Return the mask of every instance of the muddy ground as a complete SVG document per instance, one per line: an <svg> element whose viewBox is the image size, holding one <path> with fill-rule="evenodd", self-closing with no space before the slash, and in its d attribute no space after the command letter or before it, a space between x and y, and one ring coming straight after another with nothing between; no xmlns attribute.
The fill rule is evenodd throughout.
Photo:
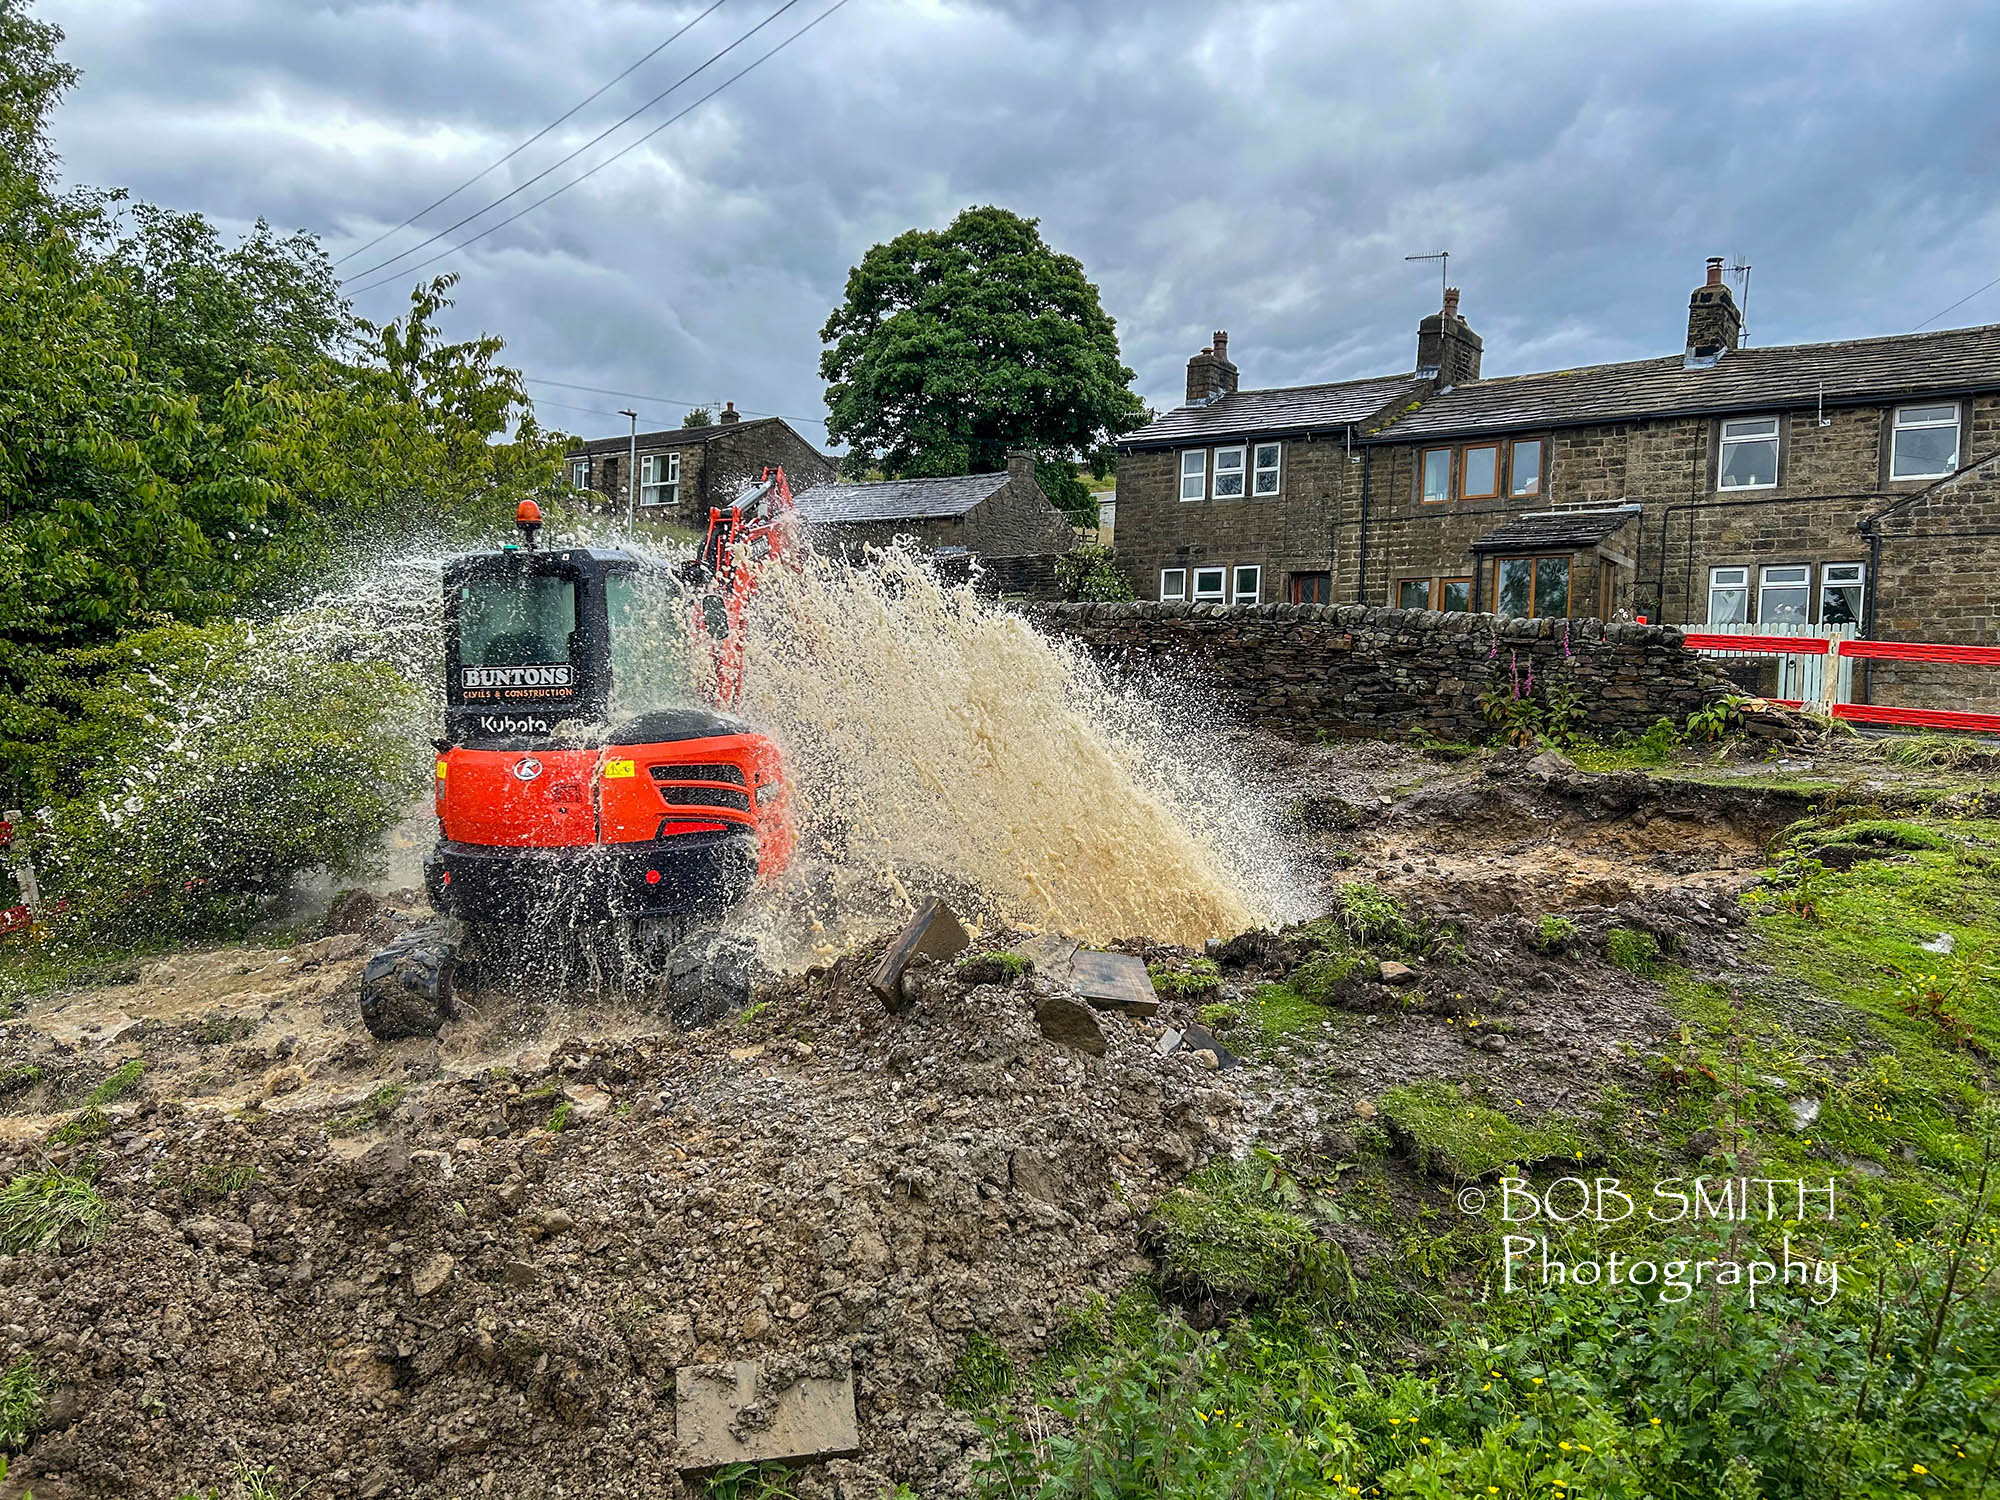
<svg viewBox="0 0 2000 1500"><path fill-rule="evenodd" d="M1047 980L973 986L932 968L909 1011L890 1016L864 986L874 949L764 985L751 1012L695 1033L627 1004L492 1002L435 1041L373 1042L353 1007L364 934L335 934L285 948L237 946L158 959L100 988L42 996L0 1030L0 1175L91 1162L116 1218L97 1244L0 1258L0 1366L26 1354L58 1387L45 1422L7 1479L45 1499L184 1495L252 1466L319 1496L610 1496L679 1494L672 1394L677 1365L823 1349L852 1351L863 1440L859 1455L802 1471L799 1494L875 1498L903 1482L921 1497L965 1493L978 1428L948 1399L955 1363L974 1329L1031 1358L1073 1309L1151 1270L1141 1226L1149 1204L1203 1161L1257 1145L1332 1153L1386 1087L1436 1077L1537 1112L1583 1113L1609 1082L1638 1083L1672 1025L1656 986L1607 961L1603 934L1638 926L1698 974L1728 981L1747 965L1739 893L1757 878L1766 842L1823 792L1588 774L1522 753L1458 763L1376 743L1304 748L1262 741L1248 748L1285 814L1289 856L1325 902L1344 879L1383 886L1418 916L1456 926L1459 942L1399 982L1352 984L1322 1027L1234 1068L1160 1042L1195 1021L1195 1002L1172 1000L1152 1019L1102 1016L1103 1055L1051 1037L1036 1018ZM1286 971L1282 946L1225 949L1225 1002ZM1903 777L1851 751L1792 767L1867 792ZM1578 922L1580 952L1538 952L1533 918L1554 910ZM138 1058L143 1078L93 1117L81 1101L121 1063ZM1357 1229L1346 1249L1359 1261L1390 1252ZM1194 956L1134 939L1129 950L1169 962ZM81 1140L51 1139L81 1117Z"/></svg>

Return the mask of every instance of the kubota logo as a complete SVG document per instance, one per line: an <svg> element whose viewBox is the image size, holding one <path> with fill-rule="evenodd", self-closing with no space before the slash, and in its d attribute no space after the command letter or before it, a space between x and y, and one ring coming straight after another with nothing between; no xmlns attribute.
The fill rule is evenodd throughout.
<svg viewBox="0 0 2000 1500"><path fill-rule="evenodd" d="M519 780L526 782L534 780L542 774L543 767L537 758L530 756L517 761L512 769L512 774Z"/></svg>

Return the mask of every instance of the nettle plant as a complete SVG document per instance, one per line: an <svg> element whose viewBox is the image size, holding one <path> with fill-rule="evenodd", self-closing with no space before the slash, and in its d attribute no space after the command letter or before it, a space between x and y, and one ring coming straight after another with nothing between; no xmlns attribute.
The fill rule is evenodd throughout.
<svg viewBox="0 0 2000 1500"><path fill-rule="evenodd" d="M1509 650L1506 675L1491 682L1478 698L1482 714L1507 744L1524 747L1542 743L1563 748L1577 743L1585 716L1583 695L1570 674L1574 656L1569 637L1567 620L1558 632L1563 664L1558 673L1543 676L1539 689L1532 659L1524 667L1517 652ZM1498 664L1499 640L1495 636L1488 653L1489 664Z"/></svg>

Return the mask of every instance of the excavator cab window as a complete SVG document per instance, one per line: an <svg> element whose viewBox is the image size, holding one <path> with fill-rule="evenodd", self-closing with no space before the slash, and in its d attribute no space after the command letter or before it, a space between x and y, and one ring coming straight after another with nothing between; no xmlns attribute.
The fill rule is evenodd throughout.
<svg viewBox="0 0 2000 1500"><path fill-rule="evenodd" d="M458 611L460 659L467 666L506 667L570 663L578 625L576 584L572 579L550 576L525 576L517 578L473 580L461 585Z"/></svg>

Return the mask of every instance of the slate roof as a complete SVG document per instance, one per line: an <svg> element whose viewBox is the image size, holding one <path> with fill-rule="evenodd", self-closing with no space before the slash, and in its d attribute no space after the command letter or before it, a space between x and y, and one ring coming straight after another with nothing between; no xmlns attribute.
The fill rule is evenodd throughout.
<svg viewBox="0 0 2000 1500"><path fill-rule="evenodd" d="M1005 471L974 475L856 483L837 482L819 485L794 497L798 514L810 525L946 518L961 516L1002 488L1010 478Z"/></svg>
<svg viewBox="0 0 2000 1500"><path fill-rule="evenodd" d="M1311 386L1235 392L1207 405L1179 407L1118 440L1120 447L1178 446L1190 438L1203 441L1234 436L1265 436L1336 429L1368 419L1416 385L1415 375L1401 374Z"/></svg>
<svg viewBox="0 0 2000 1500"><path fill-rule="evenodd" d="M736 423L718 424L692 428L675 428L639 433L636 440L640 448L689 446L703 444L726 433L742 431L752 427L773 422L782 422L781 418L745 418ZM627 451L633 440L629 434L583 441L567 451L572 455Z"/></svg>
<svg viewBox="0 0 2000 1500"><path fill-rule="evenodd" d="M1374 435L1376 442L1526 430L1638 418L1814 406L1822 394L1827 404L2000 388L2000 324L1980 327L1830 343L1745 348L1729 352L1711 366L1687 369L1681 356L1477 380L1439 395Z"/></svg>
<svg viewBox="0 0 2000 1500"><path fill-rule="evenodd" d="M1597 545L1630 522L1639 512L1637 505L1612 508L1539 513L1518 517L1471 542L1470 550L1477 552L1508 551L1564 551Z"/></svg>

